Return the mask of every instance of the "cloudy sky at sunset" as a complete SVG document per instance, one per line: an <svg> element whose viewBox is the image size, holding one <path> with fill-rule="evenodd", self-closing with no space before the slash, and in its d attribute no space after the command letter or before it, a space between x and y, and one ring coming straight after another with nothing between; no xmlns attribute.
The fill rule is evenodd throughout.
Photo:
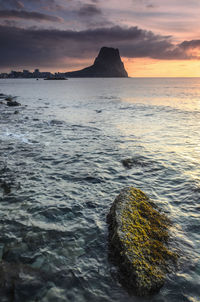
<svg viewBox="0 0 200 302"><path fill-rule="evenodd" d="M200 76L200 0L194 0L119 0L0 0L0 72L4 71L39 68L43 70L60 71L70 71L91 65L101 46L111 46L119 49L126 68L130 76Z"/></svg>

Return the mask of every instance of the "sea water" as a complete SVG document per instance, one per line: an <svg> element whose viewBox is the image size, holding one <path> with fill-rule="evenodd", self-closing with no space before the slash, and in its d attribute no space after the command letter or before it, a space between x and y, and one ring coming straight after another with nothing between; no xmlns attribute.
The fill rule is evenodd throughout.
<svg viewBox="0 0 200 302"><path fill-rule="evenodd" d="M0 80L0 93L16 96L22 107L10 107L0 104L0 254L2 260L0 267L1 280L0 301L39 302L61 302L65 301L86 302L90 301L101 302L147 302L198 302L200 295L200 78L128 78L126 79L70 79L66 81L49 81L30 79L8 79ZM149 195L154 201L172 220L172 240L181 253L179 268L175 274L169 274L165 284L156 295L146 298L139 298L128 293L119 282L116 267L108 260L108 230L106 218L112 203L123 187L132 186L139 188ZM134 164L129 170L121 163L125 159L132 159ZM5 183L9 186L9 191L5 190Z"/></svg>

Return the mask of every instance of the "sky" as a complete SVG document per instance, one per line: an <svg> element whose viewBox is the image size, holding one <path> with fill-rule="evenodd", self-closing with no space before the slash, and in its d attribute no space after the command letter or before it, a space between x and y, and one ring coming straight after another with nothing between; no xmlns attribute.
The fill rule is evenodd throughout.
<svg viewBox="0 0 200 302"><path fill-rule="evenodd" d="M164 77L168 76L175 77L179 76L190 77L200 76L200 0L105 0L0 0L0 72L6 72L12 70L33 69L38 68L42 71L73 71L91 65L102 46L118 48L129 76L136 77Z"/></svg>

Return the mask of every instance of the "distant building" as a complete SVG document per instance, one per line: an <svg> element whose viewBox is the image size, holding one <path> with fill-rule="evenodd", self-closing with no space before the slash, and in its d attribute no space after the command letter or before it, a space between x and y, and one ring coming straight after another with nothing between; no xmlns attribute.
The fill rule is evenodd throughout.
<svg viewBox="0 0 200 302"><path fill-rule="evenodd" d="M40 72L40 70L39 69L35 69L34 72L30 72L29 70L17 71L13 70L9 73L2 73L0 74L0 78L45 78L55 76L50 72Z"/></svg>
<svg viewBox="0 0 200 302"><path fill-rule="evenodd" d="M8 74L6 73L1 73L0 76L0 78L8 78Z"/></svg>
<svg viewBox="0 0 200 302"><path fill-rule="evenodd" d="M22 72L12 70L10 74L7 76L10 78L20 78L22 76Z"/></svg>

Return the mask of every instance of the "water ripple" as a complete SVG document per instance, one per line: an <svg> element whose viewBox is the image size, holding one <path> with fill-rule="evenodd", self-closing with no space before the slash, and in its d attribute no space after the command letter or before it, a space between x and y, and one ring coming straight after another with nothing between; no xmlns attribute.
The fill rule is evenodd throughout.
<svg viewBox="0 0 200 302"><path fill-rule="evenodd" d="M199 251L200 247L199 205L200 195L199 145L200 109L194 98L192 87L199 87L200 83L196 79L191 87L183 80L173 80L168 86L167 81L154 80L154 91L148 81L144 79L141 89L137 79L132 79L128 82L114 82L108 88L106 82L92 82L96 90L88 89L86 93L82 80L75 79L79 82L71 80L71 85L54 87L47 83L36 83L41 86L36 94L33 81L25 84L19 81L13 86L8 82L4 93L19 94L20 103L29 105L20 107L17 115L12 109L0 105L0 229L1 281L0 297L2 301L44 302L55 301L100 301L155 302L178 301L197 302L199 297L200 269ZM157 295L147 298L138 298L129 295L118 282L116 269L107 258L107 231L106 217L113 200L123 187L131 184L142 189L169 215L173 223L171 244L177 247L181 252L180 270L174 275L169 275L166 284ZM183 93L186 85L188 90L183 96L185 104L181 103L180 94L173 101L169 95L174 84L174 90ZM77 82L80 86L77 90Z"/></svg>

